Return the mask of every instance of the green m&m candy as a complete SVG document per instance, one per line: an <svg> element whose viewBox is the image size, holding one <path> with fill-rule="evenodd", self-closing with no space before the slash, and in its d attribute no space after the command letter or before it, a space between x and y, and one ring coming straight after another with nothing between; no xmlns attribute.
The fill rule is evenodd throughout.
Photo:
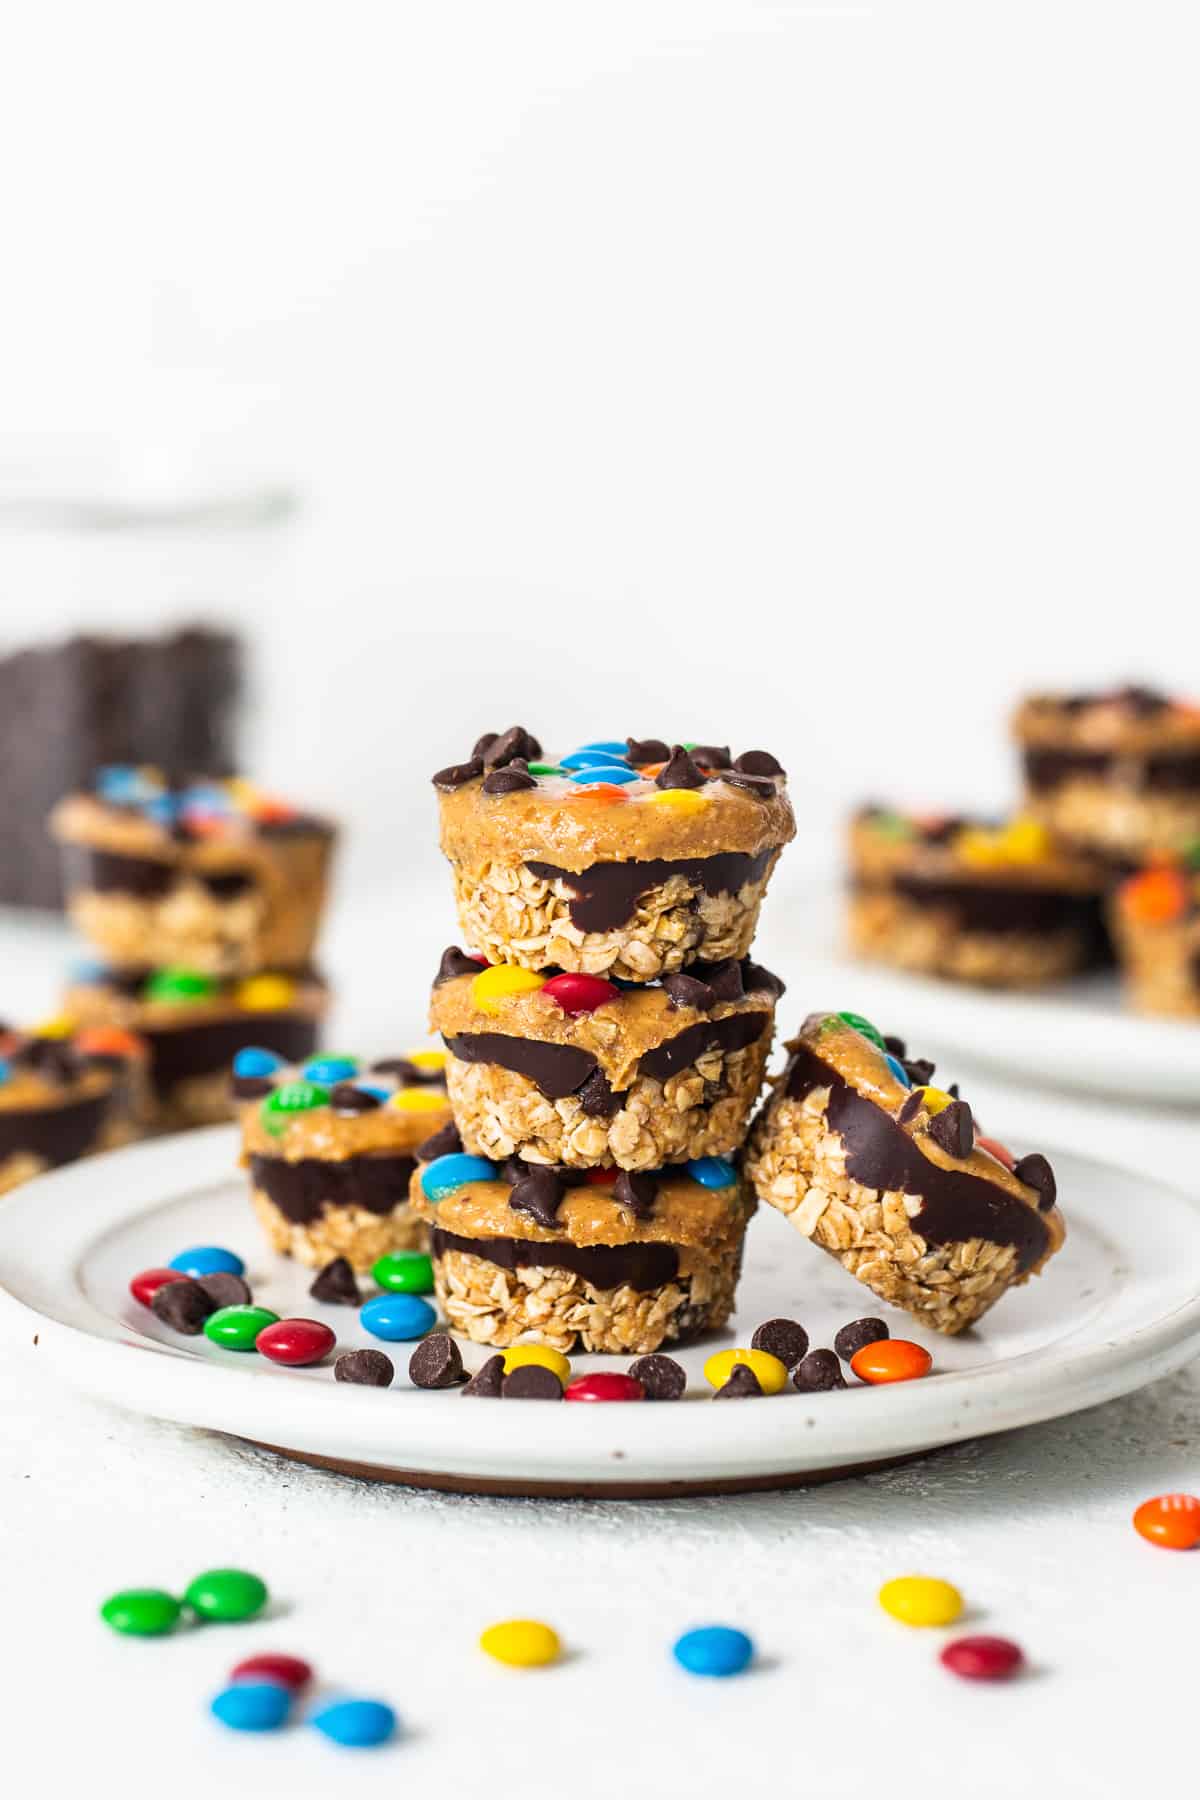
<svg viewBox="0 0 1200 1800"><path fill-rule="evenodd" d="M844 1023L865 1037L886 1054L886 1046L882 1036L871 1022L860 1015L847 1011L842 1011L836 1016Z"/></svg>
<svg viewBox="0 0 1200 1800"><path fill-rule="evenodd" d="M184 967L169 967L158 971L149 978L143 990L143 998L149 1001L184 1002L202 1000L209 997L216 991L217 983L212 977Z"/></svg>
<svg viewBox="0 0 1200 1800"><path fill-rule="evenodd" d="M237 1622L255 1617L266 1605L268 1593L265 1583L255 1574L235 1569L214 1569L198 1575L185 1590L184 1601L202 1619L215 1622Z"/></svg>
<svg viewBox="0 0 1200 1800"><path fill-rule="evenodd" d="M259 1115L265 1130L273 1136L280 1136L286 1129L289 1115L323 1106L329 1103L330 1089L317 1083L299 1079L283 1083L262 1101Z"/></svg>
<svg viewBox="0 0 1200 1800"><path fill-rule="evenodd" d="M226 1349L249 1352L254 1350L257 1337L266 1327L278 1322L278 1315L266 1308L245 1304L222 1307L208 1316L204 1326L205 1335L214 1343Z"/></svg>
<svg viewBox="0 0 1200 1800"><path fill-rule="evenodd" d="M148 1636L161 1635L171 1630L181 1615L181 1602L166 1591L152 1588L136 1588L121 1591L109 1597L100 1608L100 1616L112 1629L123 1634Z"/></svg>
<svg viewBox="0 0 1200 1800"><path fill-rule="evenodd" d="M434 1291L433 1269L430 1256L421 1252L398 1252L383 1256L372 1267L372 1277L380 1287L390 1292L424 1295Z"/></svg>

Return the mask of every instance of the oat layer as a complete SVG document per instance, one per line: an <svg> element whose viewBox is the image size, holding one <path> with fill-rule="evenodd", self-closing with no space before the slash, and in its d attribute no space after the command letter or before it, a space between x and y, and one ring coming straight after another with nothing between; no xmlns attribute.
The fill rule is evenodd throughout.
<svg viewBox="0 0 1200 1800"><path fill-rule="evenodd" d="M855 955L901 968L990 987L1018 989L1037 987L1076 974L1094 959L1092 942L1084 931L1070 928L1051 932L991 932L959 928L948 909L918 904L883 890L851 892L847 907L847 936Z"/></svg>
<svg viewBox="0 0 1200 1800"><path fill-rule="evenodd" d="M1175 791L1125 787L1117 774L1107 778L1075 774L1050 790L1029 789L1026 808L1063 841L1119 861L1135 861L1155 851L1176 849L1200 836L1200 793L1194 789Z"/></svg>
<svg viewBox="0 0 1200 1800"><path fill-rule="evenodd" d="M399 1204L389 1213L383 1215L355 1206L330 1206L312 1223L293 1224L262 1190L252 1189L252 1204L272 1250L291 1256L306 1266L320 1268L336 1257L346 1257L357 1272L366 1272L383 1255L403 1250L427 1248L427 1232L424 1222L412 1214L407 1202Z"/></svg>

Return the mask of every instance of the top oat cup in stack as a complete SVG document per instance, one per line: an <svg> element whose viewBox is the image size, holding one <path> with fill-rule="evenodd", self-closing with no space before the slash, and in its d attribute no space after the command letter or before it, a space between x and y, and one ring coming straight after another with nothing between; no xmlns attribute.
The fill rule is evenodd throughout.
<svg viewBox="0 0 1200 1800"><path fill-rule="evenodd" d="M437 773L444 850L453 866L460 921L469 950L448 949L435 982L430 1021L443 1038L455 1137L413 1177L413 1206L430 1221L439 1295L452 1324L476 1341L506 1346L529 1332L556 1346L641 1354L724 1322L732 1307L745 1225L753 1205L735 1163L763 1077L781 983L747 956L768 879L794 828L783 769L769 753L631 739L587 745L554 763L525 729L481 737L468 761Z"/></svg>
<svg viewBox="0 0 1200 1800"><path fill-rule="evenodd" d="M101 769L90 789L66 797L53 812L50 828L63 849L69 914L99 960L74 972L66 997L66 1009L79 1023L135 1030L149 1045L153 1128L176 1129L230 1117L229 1065L238 1048L258 1044L293 1062L315 1050L328 994L310 963L324 908L336 828L238 778L173 781L157 768L122 766Z"/></svg>

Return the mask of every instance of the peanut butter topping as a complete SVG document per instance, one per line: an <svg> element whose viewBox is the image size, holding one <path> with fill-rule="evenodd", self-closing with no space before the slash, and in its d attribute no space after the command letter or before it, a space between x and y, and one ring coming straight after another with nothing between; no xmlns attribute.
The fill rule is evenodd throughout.
<svg viewBox="0 0 1200 1800"><path fill-rule="evenodd" d="M636 1243L657 1243L712 1250L738 1242L756 1202L741 1180L726 1188L710 1189L689 1179L660 1172L652 1216L639 1219L615 1202L611 1185L586 1185L569 1189L557 1209L558 1230L550 1230L537 1223L530 1214L510 1208L511 1185L499 1180L470 1181L436 1204L425 1197L419 1168L413 1175L409 1199L414 1213L444 1230L465 1238L518 1238L545 1244L567 1241L576 1246L618 1246Z"/></svg>
<svg viewBox="0 0 1200 1800"><path fill-rule="evenodd" d="M878 882L905 876L929 884L947 883L1066 892L1083 896L1101 893L1107 885L1107 873L1097 860L1065 850L1039 822L1023 814L998 824L979 820L907 814L874 806L855 815L848 830L851 871L862 880Z"/></svg>
<svg viewBox="0 0 1200 1800"><path fill-rule="evenodd" d="M1129 688L1106 695L1048 695L1027 697L1014 716L1013 729L1017 739L1024 747L1109 752L1119 755L1200 751L1200 705Z"/></svg>

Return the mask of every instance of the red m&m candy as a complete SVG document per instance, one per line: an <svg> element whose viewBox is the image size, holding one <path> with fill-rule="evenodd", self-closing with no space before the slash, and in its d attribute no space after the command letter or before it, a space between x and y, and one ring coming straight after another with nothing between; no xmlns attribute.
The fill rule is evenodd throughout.
<svg viewBox="0 0 1200 1800"><path fill-rule="evenodd" d="M947 1669L966 1680L1006 1680L1019 1671L1025 1661L1020 1647L1010 1640L990 1635L978 1635L959 1639L945 1646L940 1653L940 1660Z"/></svg>
<svg viewBox="0 0 1200 1800"><path fill-rule="evenodd" d="M564 1398L569 1401L592 1402L623 1401L636 1401L645 1399L645 1390L642 1383L635 1378L626 1374L602 1372L577 1376L566 1385Z"/></svg>
<svg viewBox="0 0 1200 1800"><path fill-rule="evenodd" d="M310 1684L314 1671L306 1661L286 1654L267 1652L251 1656L238 1663L231 1672L231 1681L272 1682L297 1693Z"/></svg>
<svg viewBox="0 0 1200 1800"><path fill-rule="evenodd" d="M1195 1548L1200 1541L1200 1498L1183 1492L1156 1496L1142 1503L1133 1514L1134 1527L1143 1538L1161 1547L1185 1550Z"/></svg>
<svg viewBox="0 0 1200 1800"><path fill-rule="evenodd" d="M129 1282L129 1291L136 1300L145 1307L149 1308L156 1292L162 1287L172 1283L189 1279L185 1273L175 1269L160 1267L145 1270L135 1275Z"/></svg>
<svg viewBox="0 0 1200 1800"><path fill-rule="evenodd" d="M336 1341L335 1333L323 1322L302 1318L284 1318L266 1326L255 1338L255 1349L270 1360L288 1366L304 1366L318 1362L334 1348Z"/></svg>
<svg viewBox="0 0 1200 1800"><path fill-rule="evenodd" d="M542 992L556 1002L564 1012L571 1016L592 1012L619 997L619 990L611 983L599 977L581 973L564 973L545 981Z"/></svg>

